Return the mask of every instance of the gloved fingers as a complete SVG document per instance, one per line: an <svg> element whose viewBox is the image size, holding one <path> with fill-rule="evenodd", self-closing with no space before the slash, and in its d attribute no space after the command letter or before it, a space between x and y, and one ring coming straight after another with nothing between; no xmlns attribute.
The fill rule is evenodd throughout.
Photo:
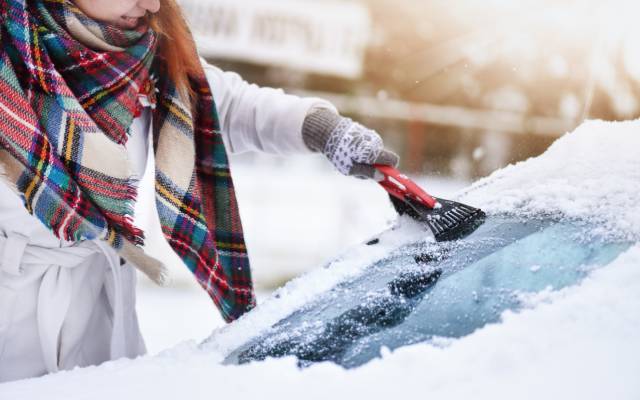
<svg viewBox="0 0 640 400"><path fill-rule="evenodd" d="M360 179L373 179L375 175L376 170L373 166L369 164L359 163L354 163L348 173L348 175L353 176Z"/></svg>
<svg viewBox="0 0 640 400"><path fill-rule="evenodd" d="M386 149L383 149L377 157L374 162L374 164L380 164L387 165L395 167L397 167L399 162L399 156L396 154Z"/></svg>
<svg viewBox="0 0 640 400"><path fill-rule="evenodd" d="M380 175L376 175L376 169L372 164L378 164L389 165L397 168L399 161L399 156L389 150L383 149L380 153L371 164L354 162L349 170L348 175L363 179L369 178L371 179L375 179Z"/></svg>

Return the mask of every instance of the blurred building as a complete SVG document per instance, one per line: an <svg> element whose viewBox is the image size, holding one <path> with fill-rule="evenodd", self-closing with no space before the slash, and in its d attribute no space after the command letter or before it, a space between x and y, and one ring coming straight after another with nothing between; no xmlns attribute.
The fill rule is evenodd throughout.
<svg viewBox="0 0 640 400"><path fill-rule="evenodd" d="M290 92L324 97L336 104L339 109L380 132L390 146L402 155L403 168L415 172L450 175L468 178L484 175L508 163L540 154L554 140L586 118L622 119L636 117L640 111L638 84L640 77L640 55L636 55L634 40L638 32L627 8L635 3L621 0L606 3L574 0L503 1L443 0L181 0L203 55L224 69L235 70L249 81L266 86L281 87Z"/></svg>

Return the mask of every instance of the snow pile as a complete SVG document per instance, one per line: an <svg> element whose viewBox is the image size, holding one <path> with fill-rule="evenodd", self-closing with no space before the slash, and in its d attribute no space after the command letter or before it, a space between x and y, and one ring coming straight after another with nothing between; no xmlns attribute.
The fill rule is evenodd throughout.
<svg viewBox="0 0 640 400"><path fill-rule="evenodd" d="M461 339L431 345L419 344L384 353L383 357L354 370L347 370L326 362L300 371L292 358L270 360L239 366L225 366L218 364L228 349L244 341L344 278L354 274L395 247L424 233L404 221L401 229L384 235L379 246L356 248L328 268L319 269L289 284L240 321L219 331L203 347L189 342L154 357L111 362L99 367L87 368L40 378L0 385L0 398L113 400L117 398L198 399L233 397L296 399L323 399L334 396L380 399L402 396L423 396L452 399L480 399L601 398L640 399L640 311L640 244L636 244L609 265L594 272L578 286L539 295L535 308L503 314L503 323L489 325ZM590 122L560 140L542 156L500 171L474 185L461 199L491 211L537 212L560 213L573 217L598 218L604 228L617 229L635 242L640 239L640 156L640 136L633 131L640 130L640 122L616 123Z"/></svg>
<svg viewBox="0 0 640 400"><path fill-rule="evenodd" d="M607 267L597 271L581 285L550 294L545 303L519 313L505 313L503 323L489 326L442 348L422 344L405 347L354 370L345 370L327 362L299 371L293 358L277 359L240 366L222 366L218 354L201 351L191 342L155 357L112 362L102 366L61 373L43 378L0 385L0 399L86 399L99 400L128 399L190 399L231 398L326 399L338 395L342 398L384 399L408 395L452 399L600 399L604 398L635 399L640 398L640 340L637 333L640 321L640 245L636 245Z"/></svg>
<svg viewBox="0 0 640 400"><path fill-rule="evenodd" d="M490 212L513 211L520 214L561 213L566 216L596 220L602 225L602 233L619 233L628 240L638 240L640 236L640 121L616 122L588 121L569 134L556 141L543 155L505 168L475 183L460 199Z"/></svg>

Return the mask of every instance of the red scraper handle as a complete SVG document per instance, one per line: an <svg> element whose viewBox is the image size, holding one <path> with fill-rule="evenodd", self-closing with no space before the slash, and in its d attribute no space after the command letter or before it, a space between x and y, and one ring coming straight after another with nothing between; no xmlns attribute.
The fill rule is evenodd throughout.
<svg viewBox="0 0 640 400"><path fill-rule="evenodd" d="M388 193L397 198L404 201L407 197L417 201L431 209L435 208L437 204L437 200L422 189L413 181L393 167L387 165L375 164L374 167L384 176L383 180L378 182Z"/></svg>

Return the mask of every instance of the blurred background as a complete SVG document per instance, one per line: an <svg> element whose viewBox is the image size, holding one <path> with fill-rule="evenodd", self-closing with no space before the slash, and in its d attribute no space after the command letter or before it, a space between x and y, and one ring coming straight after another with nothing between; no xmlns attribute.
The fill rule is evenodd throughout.
<svg viewBox="0 0 640 400"><path fill-rule="evenodd" d="M277 87L294 94L326 98L343 113L380 132L387 146L401 155L401 167L430 191L444 197L453 195L472 181L506 165L541 154L553 141L588 118L614 120L636 118L640 113L640 26L637 22L640 8L636 1L532 0L180 0L202 56L222 69L236 71L248 81L263 86ZM343 251L388 227L395 215L383 191L374 183L340 176L320 155L282 158L259 154L244 154L231 159L259 301L283 283L338 256ZM169 289L153 287L144 277L140 277L139 308L142 328L152 352L190 338L200 340L222 323L205 294L159 236L152 198L142 196L138 216L139 224L147 229L149 251L161 255L171 267L174 281ZM151 185L148 175L143 184Z"/></svg>

